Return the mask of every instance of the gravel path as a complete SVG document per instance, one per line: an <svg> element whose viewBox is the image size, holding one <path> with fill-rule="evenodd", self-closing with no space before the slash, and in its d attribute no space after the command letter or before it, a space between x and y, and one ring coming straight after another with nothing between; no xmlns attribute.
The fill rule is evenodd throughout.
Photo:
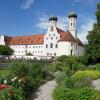
<svg viewBox="0 0 100 100"><path fill-rule="evenodd" d="M50 81L48 81L48 82L41 86L40 87L32 96L32 99L30 100L53 100L52 95L52 93L54 89L57 85L56 81L54 80Z"/></svg>
<svg viewBox="0 0 100 100"><path fill-rule="evenodd" d="M93 85L96 90L100 90L100 79L95 80L93 81Z"/></svg>

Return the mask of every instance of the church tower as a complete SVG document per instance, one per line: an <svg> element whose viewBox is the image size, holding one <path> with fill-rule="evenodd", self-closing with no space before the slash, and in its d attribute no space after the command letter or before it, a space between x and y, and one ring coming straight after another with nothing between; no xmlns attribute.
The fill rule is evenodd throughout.
<svg viewBox="0 0 100 100"><path fill-rule="evenodd" d="M72 12L73 13L70 13L68 17L69 19L69 32L71 32L74 38L77 38L77 14L76 14Z"/></svg>
<svg viewBox="0 0 100 100"><path fill-rule="evenodd" d="M53 27L55 26L56 28L57 20L58 20L56 16L53 16L49 18L50 26Z"/></svg>

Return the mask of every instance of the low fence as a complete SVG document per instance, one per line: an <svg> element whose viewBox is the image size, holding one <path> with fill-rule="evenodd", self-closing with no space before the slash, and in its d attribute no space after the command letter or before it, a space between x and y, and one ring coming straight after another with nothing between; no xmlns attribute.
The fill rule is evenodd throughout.
<svg viewBox="0 0 100 100"><path fill-rule="evenodd" d="M48 60L52 58L51 56L47 57L49 56L30 56L18 55L12 55L8 57L10 58L8 59L27 59L25 60L32 59L43 60L47 59Z"/></svg>

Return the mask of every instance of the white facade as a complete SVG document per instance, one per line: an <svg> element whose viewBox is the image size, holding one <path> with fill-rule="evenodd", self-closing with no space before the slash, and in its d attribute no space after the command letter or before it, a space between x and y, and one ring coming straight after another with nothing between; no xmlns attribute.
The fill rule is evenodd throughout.
<svg viewBox="0 0 100 100"><path fill-rule="evenodd" d="M39 59L43 59L48 58L49 60L51 56L52 57L64 55L69 55L67 56L72 55L79 56L83 55L84 51L84 46L80 45L79 44L77 40L77 36L76 29L77 31L76 25L77 19L72 17L73 18L69 18L69 32L71 33L68 33L61 30L59 32L56 23L57 25L57 19L55 20L54 18L49 20L49 24L50 23L46 34L44 36L44 40L43 38L44 42L41 44L14 44L15 43L11 44L8 44L9 47L14 50L14 52L12 58L22 58L20 57L24 58L29 59L30 56L31 59L35 58L34 57ZM0 38L0 45L4 45L6 44L5 37L2 35ZM70 36L68 37L73 39L67 39L67 35ZM29 53L33 55L29 56L27 56L27 55ZM66 35L66 39L63 35L63 34ZM74 37L74 42L73 40Z"/></svg>

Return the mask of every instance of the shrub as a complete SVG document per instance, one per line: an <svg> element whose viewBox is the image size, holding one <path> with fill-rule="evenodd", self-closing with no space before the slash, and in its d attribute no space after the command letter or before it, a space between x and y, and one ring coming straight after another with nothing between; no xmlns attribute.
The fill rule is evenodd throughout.
<svg viewBox="0 0 100 100"><path fill-rule="evenodd" d="M0 90L0 99L3 100L27 100L24 98L24 94L22 88L18 87L20 88L10 87L12 88L7 88Z"/></svg>
<svg viewBox="0 0 100 100"><path fill-rule="evenodd" d="M74 91L69 89L70 88L61 87L63 86L59 86L54 90L53 95L54 100L76 100L74 99L75 95L75 92Z"/></svg>
<svg viewBox="0 0 100 100"><path fill-rule="evenodd" d="M76 89L82 88L88 86L86 87L91 87L91 78L87 77L84 78L83 78L80 80L73 79L74 81L74 88L78 88Z"/></svg>
<svg viewBox="0 0 100 100"><path fill-rule="evenodd" d="M91 100L92 97L94 93L94 90L90 88L86 87L80 89L76 89L75 91L75 89L71 89L64 86L59 86L54 90L53 95L54 100ZM95 100L95 99L94 98L94 100Z"/></svg>
<svg viewBox="0 0 100 100"><path fill-rule="evenodd" d="M96 70L99 71L100 71L100 63L98 63L94 66L96 66Z"/></svg>
<svg viewBox="0 0 100 100"><path fill-rule="evenodd" d="M28 94L43 82L44 80L43 72L42 67L41 65L37 63L36 64L29 62L25 61L21 61L17 60L19 61L14 61L12 62L10 67L9 68L9 75L7 79L8 79L8 84L9 84L15 87L15 88L20 87L22 88L25 94L26 98L28 97L27 93Z"/></svg>
<svg viewBox="0 0 100 100"><path fill-rule="evenodd" d="M9 67L10 73L10 75L11 73L13 77L17 76L18 77L27 76L27 75L29 71L30 63L23 61L16 60L12 62Z"/></svg>
<svg viewBox="0 0 100 100"><path fill-rule="evenodd" d="M100 91L95 91L94 95L92 96L91 100L100 100Z"/></svg>
<svg viewBox="0 0 100 100"><path fill-rule="evenodd" d="M60 71L56 71L58 72L55 72L54 76L55 76L56 81L59 83L66 77L65 73Z"/></svg>
<svg viewBox="0 0 100 100"><path fill-rule="evenodd" d="M84 78L88 78L87 77L92 79L96 79L100 78L100 72L98 71L91 70L88 70L84 71L77 71L73 76L76 80L80 80Z"/></svg>
<svg viewBox="0 0 100 100"><path fill-rule="evenodd" d="M72 78L66 77L60 84L60 86L66 87L67 88L71 88L69 89L74 88L74 80Z"/></svg>
<svg viewBox="0 0 100 100"><path fill-rule="evenodd" d="M91 100L92 96L93 96L95 91L91 88L87 87L83 87L85 88L81 88L77 90L76 91L76 96L74 100Z"/></svg>

